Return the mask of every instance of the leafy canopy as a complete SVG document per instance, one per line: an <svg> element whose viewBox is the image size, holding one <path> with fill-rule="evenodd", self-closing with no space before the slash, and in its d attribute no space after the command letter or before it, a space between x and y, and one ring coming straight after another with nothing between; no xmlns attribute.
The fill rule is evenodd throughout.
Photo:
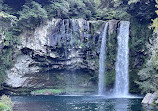
<svg viewBox="0 0 158 111"><path fill-rule="evenodd" d="M148 44L147 43L148 52L150 56L145 65L143 69L138 72L140 73L138 73L140 81L135 82L138 84L139 84L140 88L142 89L142 93L147 93L156 91L158 88L158 80L157 82L158 76L158 72L157 74L158 70L158 38L156 35L155 38L152 40L149 41L152 43Z"/></svg>
<svg viewBox="0 0 158 111"><path fill-rule="evenodd" d="M152 29L153 27L155 34L158 30L158 18L155 18L153 21L152 19L153 23L151 27ZM155 7L158 8L158 0L154 0L156 1L156 3ZM157 15L158 17L158 10L155 11Z"/></svg>
<svg viewBox="0 0 158 111"><path fill-rule="evenodd" d="M47 19L47 13L43 7L42 9L42 6L38 3L34 1L30 1L32 2L27 2L24 6L23 4L23 8L22 11L19 11L19 16L20 14L19 21L19 26L23 28L32 29L33 29L39 25L43 22L44 22L45 19Z"/></svg>

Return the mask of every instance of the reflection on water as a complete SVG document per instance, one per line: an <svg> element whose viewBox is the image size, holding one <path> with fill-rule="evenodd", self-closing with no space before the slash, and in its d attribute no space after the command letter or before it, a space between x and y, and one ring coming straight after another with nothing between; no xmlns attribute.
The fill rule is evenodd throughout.
<svg viewBox="0 0 158 111"><path fill-rule="evenodd" d="M15 102L14 111L148 111L154 110L152 111L156 110L152 108L149 110L145 107L142 107L141 102L142 99L140 98L108 98L93 96L13 96L12 99Z"/></svg>
<svg viewBox="0 0 158 111"><path fill-rule="evenodd" d="M130 104L130 100L128 99L123 99L119 100L121 99L117 99L116 98L115 103L114 109L117 111L128 111L128 107L131 108ZM122 102L121 103L120 105L120 100L121 101L124 101Z"/></svg>

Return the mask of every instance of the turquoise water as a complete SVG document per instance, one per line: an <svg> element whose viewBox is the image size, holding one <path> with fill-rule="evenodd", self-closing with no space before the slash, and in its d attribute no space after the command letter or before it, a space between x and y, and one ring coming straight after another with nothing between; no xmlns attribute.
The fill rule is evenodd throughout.
<svg viewBox="0 0 158 111"><path fill-rule="evenodd" d="M148 108L141 105L142 98L108 98L96 96L13 96L12 99L15 103L14 107L14 111L153 111L151 110L155 111L157 110L151 107L149 110Z"/></svg>

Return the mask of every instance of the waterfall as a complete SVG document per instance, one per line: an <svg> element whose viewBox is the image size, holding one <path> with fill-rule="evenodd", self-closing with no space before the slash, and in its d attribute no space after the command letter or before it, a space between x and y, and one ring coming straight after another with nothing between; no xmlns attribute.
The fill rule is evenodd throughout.
<svg viewBox="0 0 158 111"><path fill-rule="evenodd" d="M124 97L128 96L129 83L128 72L128 64L129 66L128 58L129 48L128 48L129 32L129 28L130 22L126 21L121 21L120 24L119 33L117 37L118 41L118 48L117 57L115 69L116 70L116 74L115 89L115 96L120 97Z"/></svg>
<svg viewBox="0 0 158 111"><path fill-rule="evenodd" d="M99 62L99 78L98 91L98 95L103 95L104 93L104 89L105 91L104 86L105 80L104 82L105 76L104 77L105 73L105 67L106 53L106 39L107 33L108 23L108 21L105 25L104 29L102 33L102 39L100 51Z"/></svg>

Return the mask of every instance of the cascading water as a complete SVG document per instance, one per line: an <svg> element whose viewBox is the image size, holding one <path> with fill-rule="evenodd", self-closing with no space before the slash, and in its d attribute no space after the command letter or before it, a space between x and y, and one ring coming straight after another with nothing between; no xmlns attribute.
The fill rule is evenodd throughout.
<svg viewBox="0 0 158 111"><path fill-rule="evenodd" d="M119 33L117 37L118 41L118 48L117 57L115 69L116 71L116 79L115 84L114 95L118 97L124 97L128 96L129 83L128 72L128 64L129 66L128 57L129 50L128 46L129 34L129 30L130 22L126 21L121 21L120 24Z"/></svg>
<svg viewBox="0 0 158 111"><path fill-rule="evenodd" d="M108 21L105 25L102 35L102 39L100 51L99 62L99 78L98 91L98 95L103 95L104 93L104 89L105 91L104 87L104 83L105 83L104 79L105 71L105 67L106 53L106 40L108 25Z"/></svg>

